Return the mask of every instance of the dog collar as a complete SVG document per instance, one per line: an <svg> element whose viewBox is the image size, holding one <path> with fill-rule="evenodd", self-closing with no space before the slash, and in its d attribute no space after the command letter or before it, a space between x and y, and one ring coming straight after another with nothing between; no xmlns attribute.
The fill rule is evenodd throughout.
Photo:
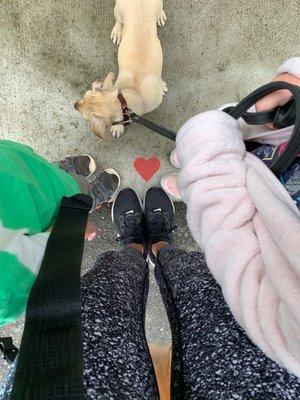
<svg viewBox="0 0 300 400"><path fill-rule="evenodd" d="M119 122L116 122L112 125L123 123L124 127L126 125L128 125L132 122L131 121L130 115L131 111L128 107L127 103L124 97L120 92L118 95L118 99L120 102L121 107L123 116L123 121Z"/></svg>
<svg viewBox="0 0 300 400"><path fill-rule="evenodd" d="M114 122L112 124L113 126L123 124L123 126L129 125L132 121L137 122L139 119L140 121L140 116L139 116L132 111L128 106L126 100L122 94L120 92L117 97L120 102L121 108L122 110L123 120Z"/></svg>

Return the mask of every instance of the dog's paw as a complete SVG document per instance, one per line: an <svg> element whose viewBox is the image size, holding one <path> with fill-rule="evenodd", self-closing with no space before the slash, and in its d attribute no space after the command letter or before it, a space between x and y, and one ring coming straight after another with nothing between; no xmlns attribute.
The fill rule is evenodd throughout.
<svg viewBox="0 0 300 400"><path fill-rule="evenodd" d="M125 130L123 125L121 124L117 124L119 125L112 125L112 127L110 129L111 134L113 138L117 139L121 137L124 133Z"/></svg>
<svg viewBox="0 0 300 400"><path fill-rule="evenodd" d="M158 19L157 20L157 25L161 27L165 25L167 18L165 13L163 9Z"/></svg>
<svg viewBox="0 0 300 400"><path fill-rule="evenodd" d="M165 81L162 81L163 94L164 96L167 92L168 94L168 89L167 85Z"/></svg>
<svg viewBox="0 0 300 400"><path fill-rule="evenodd" d="M111 33L111 40L112 40L114 44L119 46L122 40L122 36L123 26L120 22L117 21Z"/></svg>

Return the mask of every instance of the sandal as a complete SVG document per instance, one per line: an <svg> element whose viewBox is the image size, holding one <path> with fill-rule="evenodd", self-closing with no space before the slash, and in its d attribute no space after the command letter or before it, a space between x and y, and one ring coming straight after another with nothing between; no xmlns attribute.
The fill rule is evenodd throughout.
<svg viewBox="0 0 300 400"><path fill-rule="evenodd" d="M67 156L62 160L57 163L59 167L69 174L75 174L80 175L86 178L90 178L95 172L97 167L96 162L91 156L84 154L83 155L75 156Z"/></svg>
<svg viewBox="0 0 300 400"><path fill-rule="evenodd" d="M94 200L94 204L91 211L94 211L98 209L105 203L109 203L113 202L114 198L118 191L120 187L121 180L119 175L117 171L111 168L110 168L96 174L94 178L90 182L91 193Z"/></svg>

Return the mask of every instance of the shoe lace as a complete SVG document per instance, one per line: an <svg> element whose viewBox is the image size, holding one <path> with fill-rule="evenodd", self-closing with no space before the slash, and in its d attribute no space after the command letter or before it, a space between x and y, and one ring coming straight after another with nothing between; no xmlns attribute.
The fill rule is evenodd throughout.
<svg viewBox="0 0 300 400"><path fill-rule="evenodd" d="M176 223L172 227L169 215L167 212L158 212L154 211L149 213L147 217L147 231L149 232L148 236L150 240L158 236L164 235L168 235L174 231L177 227Z"/></svg>
<svg viewBox="0 0 300 400"><path fill-rule="evenodd" d="M141 237L143 234L140 214L136 213L134 213L129 215L123 216L123 215L119 217L119 220L120 230L123 234L117 238L117 242L121 242L125 240L129 240L132 241Z"/></svg>

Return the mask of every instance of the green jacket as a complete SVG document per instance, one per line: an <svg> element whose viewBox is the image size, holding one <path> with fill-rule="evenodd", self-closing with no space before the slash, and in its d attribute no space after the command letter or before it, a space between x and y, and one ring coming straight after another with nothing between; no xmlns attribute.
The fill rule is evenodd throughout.
<svg viewBox="0 0 300 400"><path fill-rule="evenodd" d="M57 166L48 162L36 154L30 147L5 140L0 140L0 326L17 319L25 309L29 293L40 267L49 235L48 229L53 225L63 196L70 196L80 193L78 185L74 179Z"/></svg>

